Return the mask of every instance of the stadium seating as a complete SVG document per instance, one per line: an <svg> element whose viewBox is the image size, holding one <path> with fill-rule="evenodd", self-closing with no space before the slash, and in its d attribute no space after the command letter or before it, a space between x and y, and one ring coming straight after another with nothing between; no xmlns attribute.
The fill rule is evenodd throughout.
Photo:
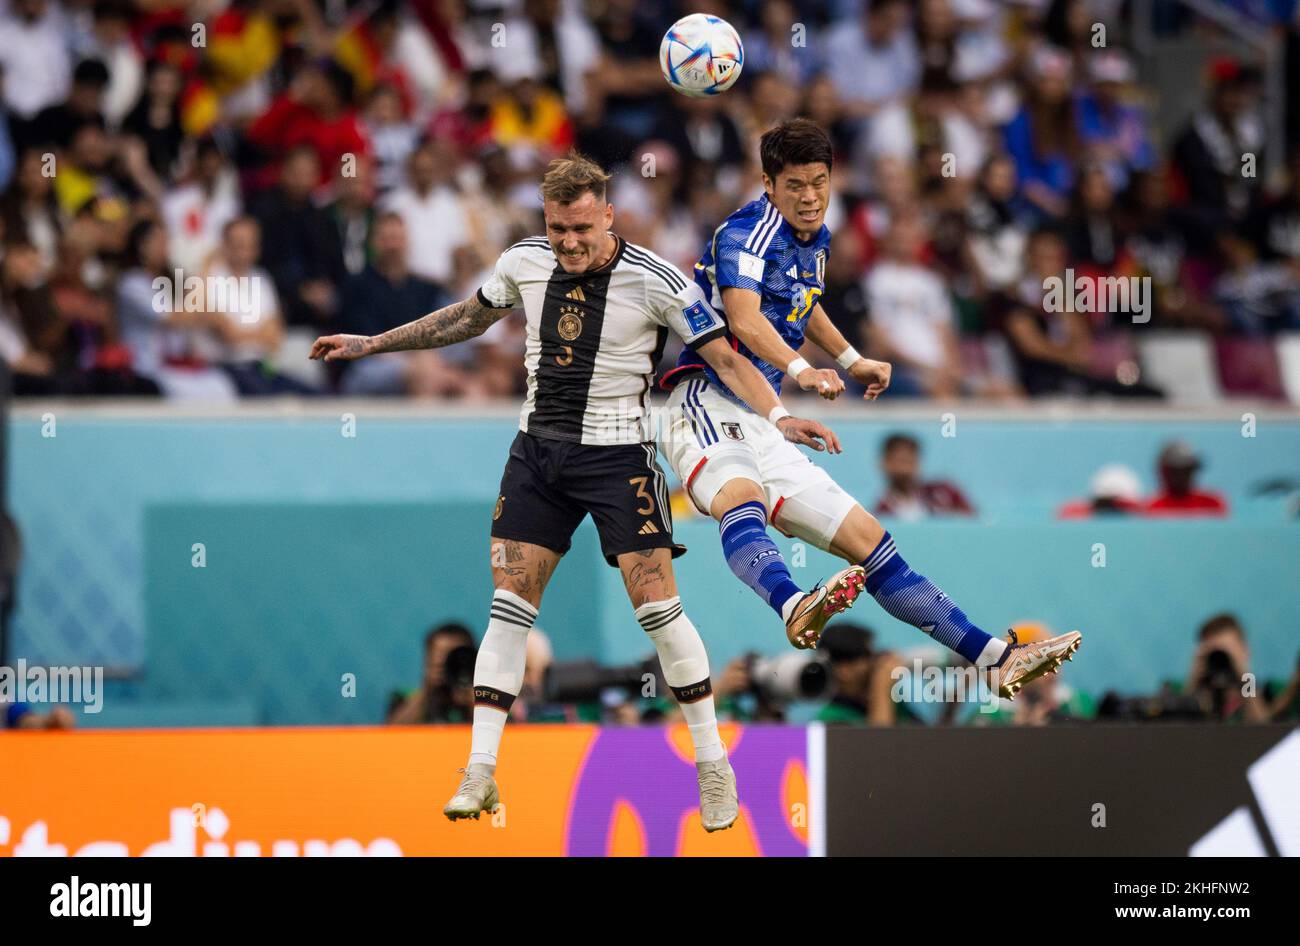
<svg viewBox="0 0 1300 946"><path fill-rule="evenodd" d="M1138 337L1138 347L1146 379L1155 386L1163 390L1171 402L1192 405L1201 405L1215 402L1221 396L1212 344L1204 335L1169 331L1142 333Z"/></svg>

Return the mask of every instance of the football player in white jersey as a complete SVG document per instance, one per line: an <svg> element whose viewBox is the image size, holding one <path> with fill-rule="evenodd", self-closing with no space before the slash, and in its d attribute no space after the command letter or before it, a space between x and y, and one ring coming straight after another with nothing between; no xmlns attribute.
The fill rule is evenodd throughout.
<svg viewBox="0 0 1300 946"><path fill-rule="evenodd" d="M819 449L840 450L834 434L818 422L791 417L760 373L726 343L724 325L695 284L660 258L612 233L613 209L605 200L608 175L588 159L574 155L552 162L541 185L547 235L524 240L504 252L477 295L374 337L335 335L316 339L310 357L344 361L383 352L442 347L477 336L516 307L526 315L528 393L503 477L491 527L491 562L495 591L475 670L472 746L463 780L443 812L451 819L476 817L498 804L495 766L506 716L523 683L526 637L536 618L544 590L581 520L593 516L607 561L621 570L636 617L655 645L666 681L678 700L695 744L703 827L710 832L731 826L738 814L735 779L718 732L705 647L678 598L671 560L686 550L673 542L668 492L658 463L646 398L669 329L681 336L781 439ZM790 615L791 633L818 633L826 620L851 602L822 588L801 594Z"/></svg>
<svg viewBox="0 0 1300 946"><path fill-rule="evenodd" d="M1077 631L1031 644L995 637L975 625L936 585L907 566L884 527L803 453L776 438L707 362L688 349L663 382L671 388L664 452L696 507L720 521L722 546L734 573L780 613L792 599L788 567L767 532L768 523L852 563L864 580L861 586L891 615L922 630L988 673L991 687L1010 699L1028 680L1057 670L1078 648L1082 637ZM820 304L830 239L824 220L829 200L833 150L828 136L815 122L797 117L767 130L759 141L764 194L732 214L717 229L695 268L695 280L715 309L722 313L739 352L754 363L777 392L785 376L831 400L844 389L836 371L815 369L797 352L807 339L837 361L874 399L890 385L891 365L862 357L836 328ZM815 647L821 628L813 627L787 635L797 648Z"/></svg>

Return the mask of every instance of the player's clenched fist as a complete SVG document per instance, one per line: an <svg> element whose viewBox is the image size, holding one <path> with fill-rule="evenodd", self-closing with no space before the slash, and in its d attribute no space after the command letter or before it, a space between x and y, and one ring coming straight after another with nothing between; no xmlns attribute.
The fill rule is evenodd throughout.
<svg viewBox="0 0 1300 946"><path fill-rule="evenodd" d="M874 400L889 387L892 371L892 365L887 362L873 360L865 358L859 358L849 369L850 375L857 381L866 387L865 399Z"/></svg>
<svg viewBox="0 0 1300 946"><path fill-rule="evenodd" d="M786 440L797 444L811 447L818 451L826 450L832 454L842 452L840 442L832 430L817 421L791 416L780 418L776 425ZM819 440L825 443L824 447Z"/></svg>
<svg viewBox="0 0 1300 946"><path fill-rule="evenodd" d="M311 360L339 361L354 360L365 356L370 353L369 346L370 338L365 336L340 334L320 337L314 342L309 356Z"/></svg>
<svg viewBox="0 0 1300 946"><path fill-rule="evenodd" d="M796 379L802 390L807 391L816 391L822 397L833 401L844 389L844 383L836 371L828 369L817 369L810 367L800 372Z"/></svg>

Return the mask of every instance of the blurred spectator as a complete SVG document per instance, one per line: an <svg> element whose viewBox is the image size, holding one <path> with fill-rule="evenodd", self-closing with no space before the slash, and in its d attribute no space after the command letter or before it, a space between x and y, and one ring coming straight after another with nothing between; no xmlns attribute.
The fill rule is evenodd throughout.
<svg viewBox="0 0 1300 946"><path fill-rule="evenodd" d="M824 311L854 348L868 348L863 334L868 308L866 289L859 275L861 270L862 242L856 230L846 226L832 236L831 251L827 262L825 288L821 301Z"/></svg>
<svg viewBox="0 0 1300 946"><path fill-rule="evenodd" d="M267 111L247 128L248 139L266 154L273 170L295 149L306 147L313 151L317 160L317 183L325 184L333 179L346 155L357 156L369 153L369 144L351 102L354 82L351 74L333 59L305 64L294 77L287 92L276 99Z"/></svg>
<svg viewBox="0 0 1300 946"><path fill-rule="evenodd" d="M144 82L144 66L142 56L131 38L131 7L119 0L96 0L93 6L93 25L84 52L89 58L98 60L105 65L109 77L102 101L103 112L110 128L117 129L139 98Z"/></svg>
<svg viewBox="0 0 1300 946"><path fill-rule="evenodd" d="M0 215L3 219L5 241L28 244L38 252L43 274L47 274L53 269L61 236L61 222L58 204L53 188L53 176L46 173L48 164L43 154L35 149L27 149L19 155L16 172L11 186L0 201Z"/></svg>
<svg viewBox="0 0 1300 946"><path fill-rule="evenodd" d="M44 108L61 104L67 99L72 77L71 57L64 35L60 9L48 0L10 0L5 10L0 10L0 69L7 76L3 90L5 103L13 117L24 122L32 119Z"/></svg>
<svg viewBox="0 0 1300 946"><path fill-rule="evenodd" d="M74 133L84 122L104 120L102 101L109 82L109 72L100 60L86 59L78 63L74 71L71 89L67 100L45 107L27 125L22 134L23 146L48 150L68 148Z"/></svg>
<svg viewBox="0 0 1300 946"><path fill-rule="evenodd" d="M1134 76L1133 66L1125 54L1117 50L1093 50L1087 60L1090 86L1078 99L1078 120L1080 141L1085 145L1091 160L1100 162L1106 173L1110 184L1116 190L1124 189L1132 172L1149 170L1155 162L1155 149L1149 133L1149 118L1142 109L1125 101Z"/></svg>
<svg viewBox="0 0 1300 946"><path fill-rule="evenodd" d="M191 170L186 181L168 190L160 206L161 217L170 237L169 253L173 264L188 274L201 272L214 252L218 251L225 226L241 214L242 204L237 178L214 138L205 138L198 141L192 151Z"/></svg>
<svg viewBox="0 0 1300 946"><path fill-rule="evenodd" d="M991 305L994 319L1006 336L1016 362L1020 383L1030 396L1054 394L1107 394L1119 396L1158 396L1159 392L1134 378L1130 384L1093 374L1091 353L1092 333L1085 315L1070 308L1057 312L1046 311L1046 279L1064 279L1066 271L1066 246L1060 235L1053 229L1041 228L1031 236L1028 248L1029 270L1014 293L1004 294Z"/></svg>
<svg viewBox="0 0 1300 946"><path fill-rule="evenodd" d="M335 181L335 200L325 208L337 233L345 278L357 275L363 271L370 258L370 239L375 216L374 198L376 193L374 163L369 159L360 155L348 173L340 172Z"/></svg>
<svg viewBox="0 0 1300 946"><path fill-rule="evenodd" d="M411 273L407 265L410 254L406 224L399 215L388 210L376 218L372 235L373 262L345 285L340 326L344 332L367 336L377 335L439 309L452 301L441 286ZM348 364L342 377L341 392L350 395L386 395L406 393L418 396L444 396L463 393L467 383L461 372L449 365L442 351L427 349L383 354Z"/></svg>
<svg viewBox="0 0 1300 946"><path fill-rule="evenodd" d="M469 629L457 622L434 626L424 637L423 679L420 688L407 694L394 693L385 722L392 725L469 722L472 715L472 680L475 655L475 641Z"/></svg>
<svg viewBox="0 0 1300 946"><path fill-rule="evenodd" d="M1135 173L1130 180L1125 244L1132 256L1137 274L1151 279L1153 309L1152 322L1163 327L1187 327L1217 330L1222 322L1221 312L1207 299L1211 285L1211 269L1207 259L1209 246L1198 220L1184 209L1171 204L1168 166L1159 164L1149 171Z"/></svg>
<svg viewBox="0 0 1300 946"><path fill-rule="evenodd" d="M1226 516L1228 512L1227 502L1220 493L1196 489L1195 479L1203 463L1190 445L1182 441L1173 441L1163 446L1157 461L1157 474L1161 489L1147 503L1145 511L1149 514L1186 516L1195 515Z"/></svg>
<svg viewBox="0 0 1300 946"><path fill-rule="evenodd" d="M1087 277L1102 277L1112 275L1127 275L1130 264L1124 252L1123 237L1117 225L1114 188L1104 168L1100 163L1089 163L1080 170L1072 197L1070 213L1063 227L1072 266ZM1126 319L1130 313L1121 313Z"/></svg>
<svg viewBox="0 0 1300 946"><path fill-rule="evenodd" d="M1006 154L998 153L990 157L981 170L978 187L967 210L967 242L977 293L1005 290L1016 285L1022 276L1028 235L1024 222L1024 211L1017 198L1016 164Z"/></svg>
<svg viewBox="0 0 1300 946"><path fill-rule="evenodd" d="M17 164L18 149L14 139L14 131L3 96L4 75L3 66L0 63L0 195L4 194L13 178Z"/></svg>
<svg viewBox="0 0 1300 946"><path fill-rule="evenodd" d="M857 19L850 17L832 25L826 39L826 62L842 65L831 72L846 112L853 117L869 117L882 105L910 93L919 81L923 65L914 32L910 29L911 5L903 0L873 0Z"/></svg>
<svg viewBox="0 0 1300 946"><path fill-rule="evenodd" d="M1058 519L1077 519L1098 516L1131 515L1139 514L1145 509L1141 497L1141 485L1137 473L1123 464L1113 463L1097 469L1090 482L1088 499L1071 501L1063 504L1056 514Z"/></svg>
<svg viewBox="0 0 1300 946"><path fill-rule="evenodd" d="M914 437L896 432L885 438L881 450L881 469L886 481L885 491L878 500L874 511L879 516L892 516L911 521L933 516L975 516L975 510L957 485L946 481L924 481L920 474L920 444Z"/></svg>
<svg viewBox="0 0 1300 946"><path fill-rule="evenodd" d="M468 241L468 219L465 207L453 180L454 162L445 144L427 140L412 153L408 166L408 183L385 197L380 206L399 215L405 223L409 238L408 267L417 276L435 282L445 283L451 275L453 253L456 247Z"/></svg>
<svg viewBox="0 0 1300 946"><path fill-rule="evenodd" d="M1260 261L1258 248L1245 235L1226 229L1218 233L1218 242L1225 266L1214 286L1214 300L1222 309L1233 328L1243 334L1255 336L1300 329L1300 272L1294 263Z"/></svg>
<svg viewBox="0 0 1300 946"><path fill-rule="evenodd" d="M885 726L893 725L899 718L899 709L891 695L893 680L891 674L898 662L892 653L875 651L873 644L874 633L866 628L847 623L833 623L822 633L819 649L829 660L833 690L831 700L817 714L818 721L829 723L867 724Z"/></svg>
<svg viewBox="0 0 1300 946"><path fill-rule="evenodd" d="M1040 46L1033 52L1028 65L1029 76L1027 98L1020 110L1004 130L1005 146L1015 162L1022 195L1042 216L1048 218L1059 217L1067 211L1069 192L1074 182L1074 161L1080 153L1080 142L1075 110L1071 97L1071 60L1060 50L1050 46Z"/></svg>
<svg viewBox="0 0 1300 946"><path fill-rule="evenodd" d="M202 352L211 350L209 338L220 338L229 323L224 315L205 311L186 311L185 305L175 305L175 272L169 269L167 255L168 236L164 227L151 219L136 223L129 236L128 257L130 265L116 287L116 314L123 342L130 348L133 370L156 383L168 398L227 402L235 400L238 391L228 376L209 362Z"/></svg>
<svg viewBox="0 0 1300 946"><path fill-rule="evenodd" d="M1224 613L1210 618L1199 630L1191 667L1182 692L1197 700L1205 714L1212 720L1228 722L1264 722L1268 716L1267 704L1247 683L1247 676L1250 672L1250 653L1243 628L1234 615Z"/></svg>
<svg viewBox="0 0 1300 946"><path fill-rule="evenodd" d="M229 222L223 230L221 249L205 271L207 308L213 313L224 317L225 321L217 333L220 343L213 357L234 381L241 395L313 394L313 389L275 370L271 364L283 341L284 327L279 301L272 278L258 263L262 247L260 226L254 218L245 216Z"/></svg>
<svg viewBox="0 0 1300 946"><path fill-rule="evenodd" d="M344 268L338 233L328 213L313 203L312 193L320 177L320 167L316 149L309 145L297 145L285 155L279 185L261 195L252 205L251 212L261 226L265 248L263 262L282 295L285 319L290 324L311 326L322 329L332 327L336 316L338 285L343 276Z"/></svg>
<svg viewBox="0 0 1300 946"><path fill-rule="evenodd" d="M885 256L871 270L865 281L868 310L868 339L872 357L894 363L890 394L941 397L958 395L961 382L952 304L942 278L921 262L926 240L926 228L918 212L908 212L891 221L885 241Z"/></svg>
<svg viewBox="0 0 1300 946"><path fill-rule="evenodd" d="M403 114L401 98L397 88L388 84L379 84L371 91L363 119L363 128L373 147L375 166L375 184L379 193L385 193L399 186L403 178L407 162L419 139L419 131L415 124L407 120Z"/></svg>
<svg viewBox="0 0 1300 946"><path fill-rule="evenodd" d="M1265 261L1285 264L1296 277L1300 279L1300 144L1293 146L1288 164L1288 188L1283 194L1261 206L1251 222L1251 233Z"/></svg>
<svg viewBox="0 0 1300 946"><path fill-rule="evenodd" d="M152 60L147 69L143 94L122 122L122 133L133 136L141 142L152 170L163 182L172 180L185 136L181 114L181 96L185 79L180 69L172 63L164 60Z"/></svg>
<svg viewBox="0 0 1300 946"><path fill-rule="evenodd" d="M1173 152L1184 181L1189 202L1210 222L1216 225L1243 220L1251 209L1260 185L1264 166L1265 125L1258 106L1260 80L1257 73L1230 60L1218 60L1211 65L1212 88L1208 105L1195 114L1189 126L1174 144ZM1244 174L1248 160L1254 164L1255 174Z"/></svg>
<svg viewBox="0 0 1300 946"><path fill-rule="evenodd" d="M481 178L478 187L463 196L463 206L468 217L470 237L467 241L484 258L493 259L523 235L542 232L543 227L535 182L532 178L523 179L511 163L510 152L500 145L489 144L476 156Z"/></svg>

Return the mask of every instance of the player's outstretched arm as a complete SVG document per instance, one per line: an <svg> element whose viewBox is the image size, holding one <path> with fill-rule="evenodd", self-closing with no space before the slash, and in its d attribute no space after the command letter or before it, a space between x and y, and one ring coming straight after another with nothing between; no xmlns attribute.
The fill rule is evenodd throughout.
<svg viewBox="0 0 1300 946"><path fill-rule="evenodd" d="M825 449L831 453L841 453L842 448L834 432L819 422L790 415L767 380L750 361L733 350L723 338L717 338L697 347L697 351L730 389L740 396L751 409L772 421L782 433L786 440L821 451Z"/></svg>
<svg viewBox="0 0 1300 946"><path fill-rule="evenodd" d="M447 306L376 336L338 335L319 337L313 345L309 358L330 361L354 360L369 355L395 351L440 348L481 335L493 324L512 310L508 308L496 308L485 305L477 294L460 302Z"/></svg>
<svg viewBox="0 0 1300 946"><path fill-rule="evenodd" d="M807 338L829 355L837 359L840 366L849 372L850 376L866 387L864 399L873 400L888 388L893 367L887 362L868 359L860 355L844 337L818 302L814 307L805 330Z"/></svg>
<svg viewBox="0 0 1300 946"><path fill-rule="evenodd" d="M734 287L724 287L721 292L730 330L752 352L770 364L783 369L805 391L817 391L822 397L832 400L845 390L843 381L834 370L813 368L789 346L761 313L759 294L751 290Z"/></svg>

